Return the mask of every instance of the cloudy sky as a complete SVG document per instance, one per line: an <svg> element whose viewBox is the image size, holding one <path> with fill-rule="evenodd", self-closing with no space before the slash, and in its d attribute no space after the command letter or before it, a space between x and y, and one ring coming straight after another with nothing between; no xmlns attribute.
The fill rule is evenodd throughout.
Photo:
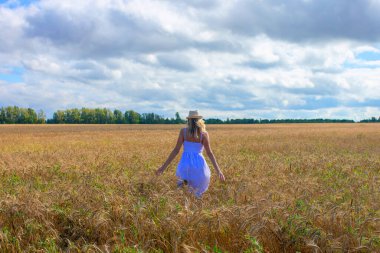
<svg viewBox="0 0 380 253"><path fill-rule="evenodd" d="M14 105L45 110L49 118L54 110L78 107L104 107L123 110L132 109L141 112L153 112L172 118L177 110L184 117L188 110L197 109L206 117L233 118L348 118L356 120L380 115L380 0L207 0L161 0L157 1L145 0L39 0L0 0L0 106Z"/></svg>

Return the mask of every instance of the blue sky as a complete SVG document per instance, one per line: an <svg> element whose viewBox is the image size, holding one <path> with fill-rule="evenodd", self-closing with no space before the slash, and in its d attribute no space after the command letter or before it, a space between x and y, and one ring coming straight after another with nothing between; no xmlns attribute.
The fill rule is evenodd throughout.
<svg viewBox="0 0 380 253"><path fill-rule="evenodd" d="M29 6L29 5L37 2L37 0L0 0L0 4L3 5L8 8L15 8Z"/></svg>
<svg viewBox="0 0 380 253"><path fill-rule="evenodd" d="M22 76L24 72L24 69L21 67L10 67L12 68L5 69L2 71L0 71L0 80L2 80L8 83L18 83L22 82Z"/></svg>
<svg viewBox="0 0 380 253"><path fill-rule="evenodd" d="M358 54L356 57L358 59L366 61L380 61L380 52L365 51L363 52Z"/></svg>
<svg viewBox="0 0 380 253"><path fill-rule="evenodd" d="M45 110L49 117L55 110L76 107L104 107L124 110L131 109L141 112L154 112L171 118L177 110L182 115L193 109L198 109L205 117L236 118L349 118L357 120L380 115L380 14L380 0L374 0L290 0L285 3L279 0L236 0L232 1L212 0L208 1L192 0L175 1L129 0L98 0L66 1L46 0L36 1L0 0L0 92L0 106L15 105Z"/></svg>

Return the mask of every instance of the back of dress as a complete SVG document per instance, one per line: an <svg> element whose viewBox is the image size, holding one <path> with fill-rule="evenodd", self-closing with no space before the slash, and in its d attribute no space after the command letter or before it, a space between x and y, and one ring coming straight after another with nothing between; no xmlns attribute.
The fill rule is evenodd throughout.
<svg viewBox="0 0 380 253"><path fill-rule="evenodd" d="M201 131L200 138L200 142L191 142L186 140L187 135L186 134L187 132L185 127L184 132L184 142L183 144L184 148L184 152L193 153L202 153L203 149L202 139L203 135L203 134Z"/></svg>
<svg viewBox="0 0 380 253"><path fill-rule="evenodd" d="M210 170L204 158L202 153L203 149L202 139L203 133L201 132L200 138L200 142L191 142L186 140L187 135L186 134L187 130L185 127L184 132L184 144L183 142L184 150L181 159L178 165L176 175L179 180L187 180L190 190L195 193L197 197L201 197L202 193L206 191L208 187L210 179Z"/></svg>

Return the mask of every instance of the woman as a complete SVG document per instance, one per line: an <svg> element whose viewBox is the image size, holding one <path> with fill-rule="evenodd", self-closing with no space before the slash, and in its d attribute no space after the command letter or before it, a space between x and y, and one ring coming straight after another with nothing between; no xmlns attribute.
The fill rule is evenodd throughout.
<svg viewBox="0 0 380 253"><path fill-rule="evenodd" d="M204 147L208 156L210 159L221 181L226 180L218 165L210 146L210 137L206 131L204 122L201 115L198 114L198 111L190 111L188 117L187 128L181 129L176 145L164 164L155 172L158 175L162 174L179 152L183 143L184 147L184 151L177 168L176 175L178 179L178 187L188 184L190 191L194 193L196 197L200 198L201 196L208 188L210 180L210 170L203 156L202 152Z"/></svg>

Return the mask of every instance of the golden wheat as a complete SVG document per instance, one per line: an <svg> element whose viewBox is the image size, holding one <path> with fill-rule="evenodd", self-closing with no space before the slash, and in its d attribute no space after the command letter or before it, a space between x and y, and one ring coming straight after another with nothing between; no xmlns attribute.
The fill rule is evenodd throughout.
<svg viewBox="0 0 380 253"><path fill-rule="evenodd" d="M214 174L209 189L199 201L183 190L176 190L175 169L179 156L162 176L156 177L153 173L163 162L174 146L179 130L183 125L7 125L0 126L0 251L7 252L213 252L380 252L380 124L280 124L276 125L208 125L213 151L227 179L225 183L218 182Z"/></svg>

